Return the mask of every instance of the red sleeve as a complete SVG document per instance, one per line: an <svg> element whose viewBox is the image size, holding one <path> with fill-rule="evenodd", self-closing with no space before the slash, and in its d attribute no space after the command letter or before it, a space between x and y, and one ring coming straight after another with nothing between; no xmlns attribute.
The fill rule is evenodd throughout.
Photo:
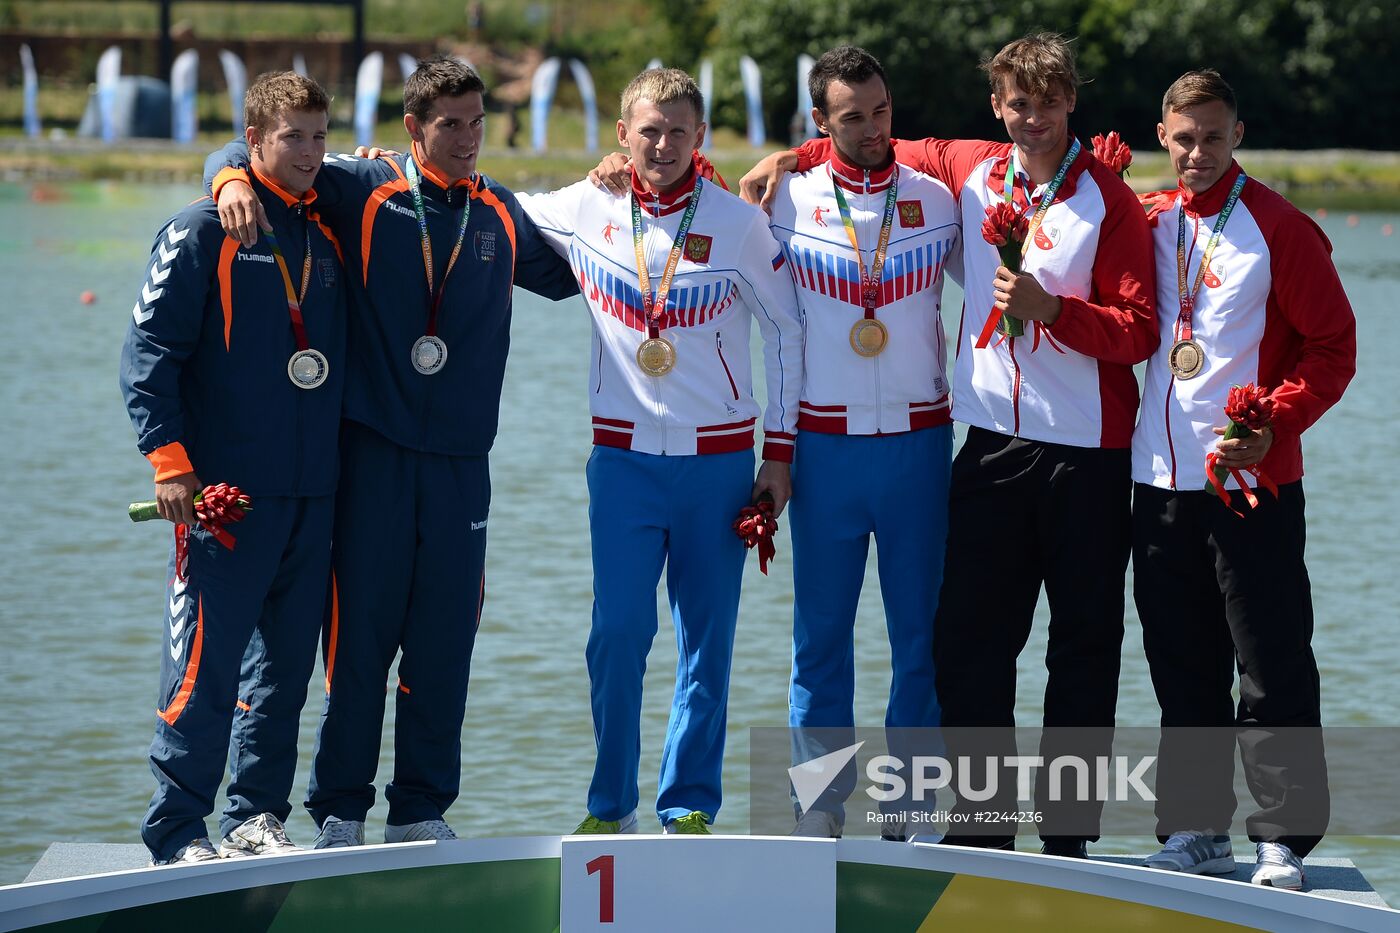
<svg viewBox="0 0 1400 933"><path fill-rule="evenodd" d="M1268 325L1260 349L1260 379L1266 385L1275 386L1271 394L1275 404L1274 425L1276 432L1296 436L1316 422L1340 398L1356 371L1356 330L1354 314L1330 256L1331 243L1312 220L1275 195L1282 207L1269 224L1269 214L1250 203L1251 212L1262 220L1269 246L1272 282L1266 321L1282 319L1289 325L1288 329Z"/></svg>
<svg viewBox="0 0 1400 933"><path fill-rule="evenodd" d="M1088 169L1105 200L1105 216L1100 229L1092 274L1093 285L1090 300L1069 296L1061 296L1061 315L1050 328L1057 339L1074 350L1105 362L1132 365L1149 358L1156 350L1160 340L1155 314L1155 268L1150 228L1145 213L1130 189L1110 170L1095 162Z"/></svg>
<svg viewBox="0 0 1400 933"><path fill-rule="evenodd" d="M919 140L892 140L896 156L899 162L940 180L956 195L974 168L988 158L1005 154L1011 144L976 140L948 140L929 137ZM798 157L797 172L806 171L830 158L832 147L829 137L821 137L806 141L795 151Z"/></svg>

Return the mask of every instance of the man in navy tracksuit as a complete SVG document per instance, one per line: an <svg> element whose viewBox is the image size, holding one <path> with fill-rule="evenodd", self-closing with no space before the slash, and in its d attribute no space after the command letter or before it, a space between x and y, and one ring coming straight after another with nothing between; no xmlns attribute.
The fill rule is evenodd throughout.
<svg viewBox="0 0 1400 933"><path fill-rule="evenodd" d="M120 381L141 451L154 466L159 513L177 524L163 626L162 684L150 760L158 785L141 833L157 865L289 850L282 823L289 814L299 716L312 670L326 590L345 355L344 273L335 237L321 224L312 183L324 154L329 98L315 82L291 73L263 76L249 89L245 109L254 191L275 232L252 249L224 236L213 201L204 198L179 212L158 234L123 350ZM205 482L238 485L254 506L224 542L196 523L193 497ZM227 753L232 773L217 853L204 826L219 788Z"/></svg>
<svg viewBox="0 0 1400 933"><path fill-rule="evenodd" d="M317 848L360 844L373 798L388 671L399 651L394 776L384 790L389 807L386 842L456 838L442 816L459 794L461 737L471 656L484 592L484 566L490 487L487 457L495 436L508 343L513 280L549 298L563 298L578 292L569 268L541 239L508 190L474 170L484 131L483 84L475 73L454 59L439 57L422 62L405 87L405 125L412 139L411 153L373 161L344 157L326 163L316 185L322 207L345 249L350 291L350 357L341 445L342 474L337 501L332 604L325 640L327 700L318 737L307 807L321 827ZM224 166L212 185L228 229L246 241L256 238L256 208L241 168L246 158L240 143L212 156L205 175Z"/></svg>

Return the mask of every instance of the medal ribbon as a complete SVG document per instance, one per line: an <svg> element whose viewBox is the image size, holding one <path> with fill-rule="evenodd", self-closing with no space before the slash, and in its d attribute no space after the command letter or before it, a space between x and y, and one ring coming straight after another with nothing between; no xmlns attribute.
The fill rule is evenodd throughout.
<svg viewBox="0 0 1400 933"><path fill-rule="evenodd" d="M896 166L889 186L879 235L870 271L867 272L857 239L850 209L839 185L833 176L833 188L843 226L857 258L860 272L862 301L865 319L874 319L881 285L881 278L896 206L898 170Z"/></svg>
<svg viewBox="0 0 1400 933"><path fill-rule="evenodd" d="M304 301L309 283L312 261L309 228L309 224L306 231L305 251L299 292L294 291L291 278L286 261L276 237L270 232L263 233L272 250L283 280L287 298L288 308L298 351L303 351L309 348L301 307Z"/></svg>
<svg viewBox="0 0 1400 933"><path fill-rule="evenodd" d="M1045 215L1055 198L1065 178L1070 167L1082 149L1080 142L1075 138L1055 175L1046 187L1041 197L1037 208L1029 223L1021 251L1024 258ZM1016 173L1016 151L1014 145L1008 157L1008 165L1004 181L1004 201L1009 204L1014 204L1014 188ZM1027 193L1028 203L1030 192L1028 188Z"/></svg>
<svg viewBox="0 0 1400 933"><path fill-rule="evenodd" d="M469 195L462 212L458 234L440 287L435 290L435 285L430 236L428 230L419 174L412 156L406 160L406 172L414 203L415 213L419 226L430 304L430 309L425 335L435 337L437 317L448 279L461 251L468 222L471 200Z"/></svg>
<svg viewBox="0 0 1400 933"><path fill-rule="evenodd" d="M1179 205L1179 222L1177 244L1177 263L1180 310L1178 321L1178 339L1190 341L1192 337L1191 322L1196 298L1215 249L1221 239L1224 227L1240 195L1246 180L1246 174L1241 170L1219 214L1207 244L1193 285L1187 292L1187 270L1188 262L1185 249L1185 227L1186 221L1184 199Z"/></svg>
<svg viewBox="0 0 1400 933"><path fill-rule="evenodd" d="M695 186L674 240L655 297L651 295L650 277L646 259L641 226L641 209L636 194L632 195L631 220L639 283L649 339L659 337L661 319L674 274L683 252L685 242L701 195L703 181L698 175L695 180Z"/></svg>

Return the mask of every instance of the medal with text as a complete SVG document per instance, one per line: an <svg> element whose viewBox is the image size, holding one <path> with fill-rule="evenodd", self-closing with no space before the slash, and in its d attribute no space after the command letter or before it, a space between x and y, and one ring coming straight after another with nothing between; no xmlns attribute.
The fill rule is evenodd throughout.
<svg viewBox="0 0 1400 933"><path fill-rule="evenodd" d="M300 291L294 289L286 261L276 237L270 231L264 234L272 250L284 283L290 317L297 348L288 361L287 370L288 376L293 385L302 389L314 389L325 383L329 373L329 362L323 353L310 347L306 334L301 306L304 301L310 279L310 272L312 263L310 237L308 225L306 236Z"/></svg>
<svg viewBox="0 0 1400 933"><path fill-rule="evenodd" d="M1205 366L1205 354L1202 345L1193 338L1192 321L1195 303L1215 250L1221 239L1225 225L1238 200L1246 179L1245 173L1241 171L1221 209L1203 254L1194 282L1188 292L1187 273L1189 261L1185 246L1186 215L1184 201L1179 205L1178 216L1177 263L1180 310L1175 329L1175 340L1168 353L1168 365L1175 378L1190 379L1198 375Z"/></svg>
<svg viewBox="0 0 1400 933"><path fill-rule="evenodd" d="M462 211L458 234L440 285L435 286L430 236L428 230L419 174L412 156L406 160L406 172L420 229L420 236L427 282L430 309L425 334L415 341L411 349L410 359L415 370L424 375L434 375L444 367L448 354L447 344L436 333L438 316L448 278L460 254L470 214L471 199L468 195Z"/></svg>
<svg viewBox="0 0 1400 933"><path fill-rule="evenodd" d="M852 349L860 356L870 358L877 356L887 347L889 336L887 326L876 317L876 309L880 305L882 273L894 217L897 197L898 171L895 167L890 181L880 230L870 270L867 272L857 238L849 206L838 182L833 178L833 188L844 229L856 255L860 274L861 298L864 316L852 326L849 338Z"/></svg>
<svg viewBox="0 0 1400 933"><path fill-rule="evenodd" d="M651 292L650 276L645 253L641 223L641 209L636 194L632 196L631 219L639 282L647 335L637 349L636 358L639 367L647 376L660 377L670 372L676 364L676 346L660 334L667 298L676 269L679 263L701 194L703 182L697 176L694 188L671 248L655 296Z"/></svg>

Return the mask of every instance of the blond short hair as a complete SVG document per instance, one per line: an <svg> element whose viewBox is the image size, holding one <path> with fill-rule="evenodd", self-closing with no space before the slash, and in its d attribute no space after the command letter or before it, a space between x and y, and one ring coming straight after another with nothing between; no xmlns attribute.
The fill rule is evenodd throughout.
<svg viewBox="0 0 1400 933"><path fill-rule="evenodd" d="M1224 103L1234 118L1238 115L1237 101L1233 89L1218 72L1212 68L1186 72L1171 84L1164 95L1162 103L1163 119L1172 111L1180 112L1190 107L1217 101Z"/></svg>
<svg viewBox="0 0 1400 933"><path fill-rule="evenodd" d="M326 91L314 80L291 71L265 73L258 76L245 94L244 121L246 126L256 128L261 134L274 130L277 119L289 112L296 111L328 113L331 99Z"/></svg>
<svg viewBox="0 0 1400 933"><path fill-rule="evenodd" d="M1069 40L1058 34L1036 33L1013 41L992 56L983 60L979 66L988 77L993 94L1000 98L1007 78L1012 78L1022 90L1036 97L1043 97L1056 88L1067 95L1075 93L1081 84Z"/></svg>
<svg viewBox="0 0 1400 933"><path fill-rule="evenodd" d="M622 92L620 114L624 121L629 120L631 108L640 100L646 100L658 106L678 101L689 102L693 108L698 122L704 120L704 100L696 82L686 71L673 68L656 68L644 71L633 78Z"/></svg>

